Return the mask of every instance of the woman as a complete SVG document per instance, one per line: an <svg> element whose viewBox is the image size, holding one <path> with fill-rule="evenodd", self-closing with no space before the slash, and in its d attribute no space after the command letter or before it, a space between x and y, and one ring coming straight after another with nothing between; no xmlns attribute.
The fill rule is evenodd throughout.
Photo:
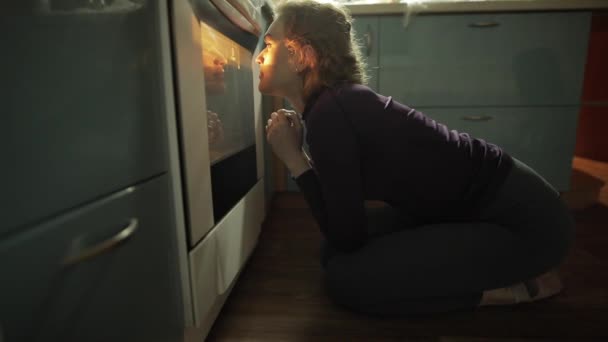
<svg viewBox="0 0 608 342"><path fill-rule="evenodd" d="M303 150L302 122L296 113L283 110L271 114L267 127L267 139L276 154L286 165L302 191L325 238L322 260L326 273L328 293L336 302L356 311L375 314L415 314L470 309L480 306L529 302L554 295L562 289L559 279L552 270L562 261L573 239L574 224L558 193L537 173L495 145L449 129L421 113L364 87L365 76L351 27L351 17L337 5L304 0L285 2L277 8L277 16L265 36L266 47L257 58L260 68L259 89L262 93L285 97L303 117L311 159ZM382 200L387 206L373 210L365 208L364 200Z"/></svg>

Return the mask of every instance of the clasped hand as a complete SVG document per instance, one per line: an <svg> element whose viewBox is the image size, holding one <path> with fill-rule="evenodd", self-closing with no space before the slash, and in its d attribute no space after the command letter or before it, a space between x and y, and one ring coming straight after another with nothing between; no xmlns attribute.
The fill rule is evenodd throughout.
<svg viewBox="0 0 608 342"><path fill-rule="evenodd" d="M266 128L266 139L279 159L281 159L288 167L300 158L302 153L303 133L302 123L298 114L294 111L281 109L276 112L272 112Z"/></svg>

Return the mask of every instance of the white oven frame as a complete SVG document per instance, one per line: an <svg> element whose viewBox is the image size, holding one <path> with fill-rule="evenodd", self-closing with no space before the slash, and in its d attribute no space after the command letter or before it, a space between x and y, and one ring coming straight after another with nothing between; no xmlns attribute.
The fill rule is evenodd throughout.
<svg viewBox="0 0 608 342"><path fill-rule="evenodd" d="M175 226L179 247L179 271L183 296L186 341L200 340L205 337L237 280L243 266L257 244L257 240L266 211L264 176L264 132L261 94L257 91L259 66L252 60L254 101L257 177L258 181L254 186L218 224L214 226L209 149L208 142L206 106L204 92L204 75L201 65L200 31L198 21L193 12L188 0L175 0L170 2L173 11L169 11L168 2L160 1L160 29L162 48L162 68L168 133L171 183L174 208ZM178 104L183 126L184 141L183 162L180 156L180 140L176 108ZM261 49L260 43L253 54L254 60ZM187 178L188 189L184 188L183 174ZM191 243L188 242L187 229L190 229ZM189 215L184 211L187 203L189 210Z"/></svg>

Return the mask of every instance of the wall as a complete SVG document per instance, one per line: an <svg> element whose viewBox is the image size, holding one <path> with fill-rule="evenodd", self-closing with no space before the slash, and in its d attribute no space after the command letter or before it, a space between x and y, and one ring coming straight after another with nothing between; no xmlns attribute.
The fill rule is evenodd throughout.
<svg viewBox="0 0 608 342"><path fill-rule="evenodd" d="M608 162L608 136L605 132L608 128L608 62L608 17L608 11L594 13L593 17L589 44L582 99L583 104L579 117L575 154L581 157Z"/></svg>

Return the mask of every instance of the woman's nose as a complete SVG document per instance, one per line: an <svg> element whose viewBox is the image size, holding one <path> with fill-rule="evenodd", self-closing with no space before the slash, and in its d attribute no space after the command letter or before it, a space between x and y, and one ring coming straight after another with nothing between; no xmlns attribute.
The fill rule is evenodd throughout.
<svg viewBox="0 0 608 342"><path fill-rule="evenodd" d="M263 65L264 59L264 58L262 53L260 53L256 58L256 62L261 65L262 63Z"/></svg>

